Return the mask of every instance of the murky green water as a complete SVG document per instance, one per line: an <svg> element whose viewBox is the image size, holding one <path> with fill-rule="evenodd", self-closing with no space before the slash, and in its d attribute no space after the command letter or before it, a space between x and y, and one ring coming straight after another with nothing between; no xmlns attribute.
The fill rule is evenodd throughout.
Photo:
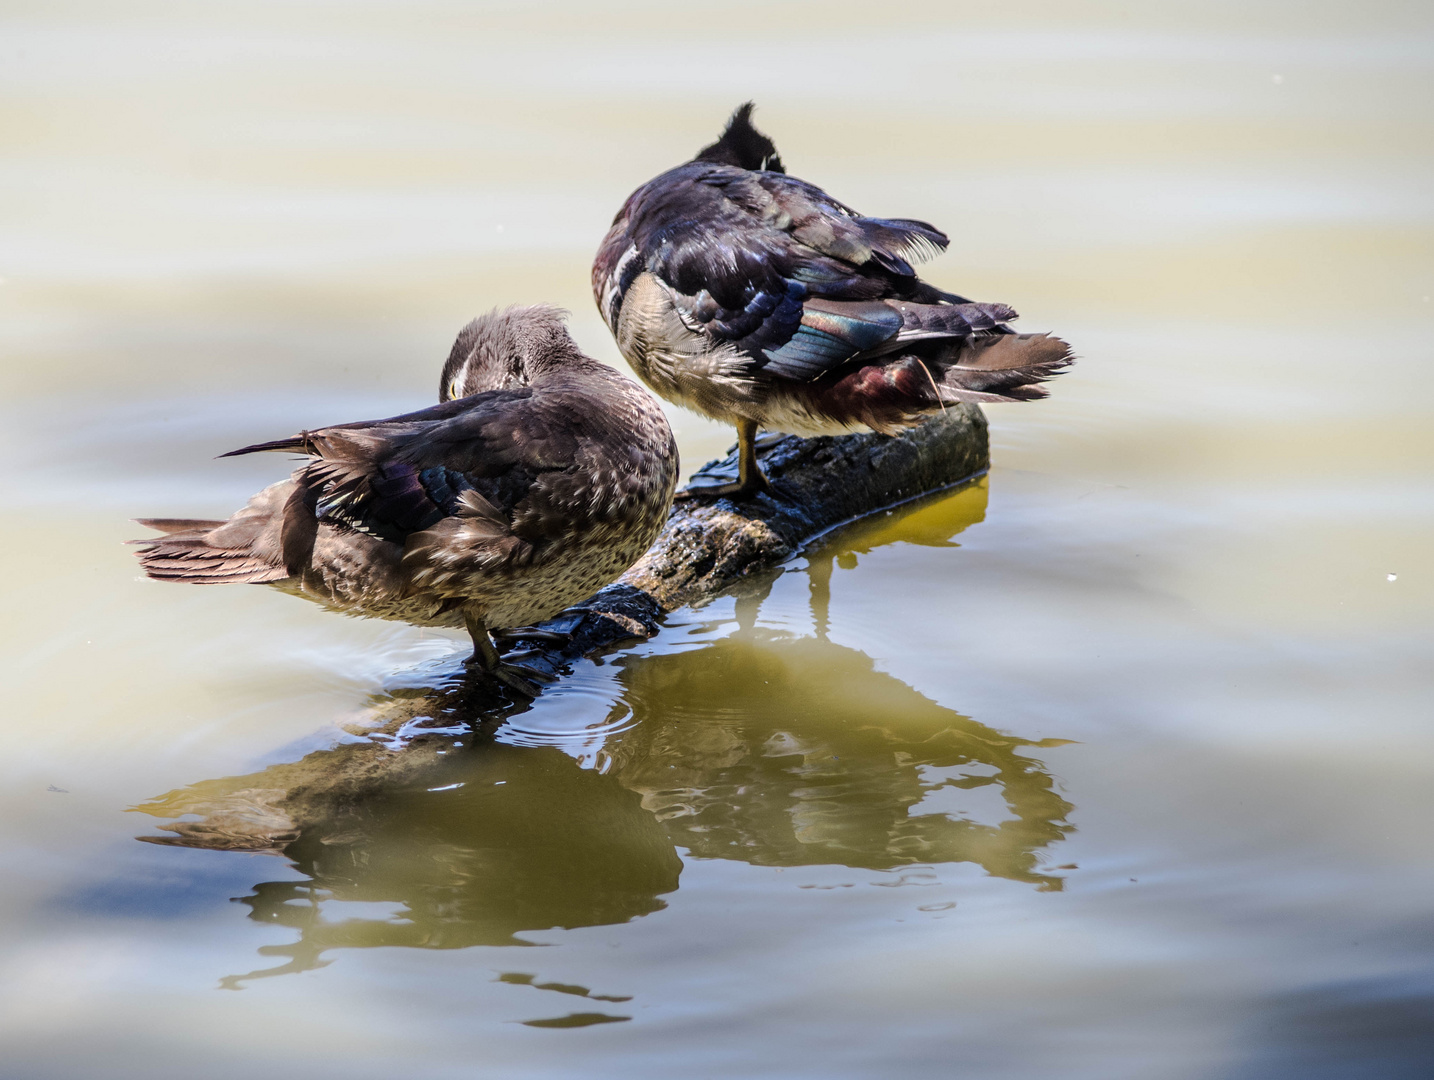
<svg viewBox="0 0 1434 1080"><path fill-rule="evenodd" d="M4 385L5 753L0 766L0 1075L18 1077L940 1077L1243 1080L1413 1080L1434 1056L1434 800L1431 366L1434 362L1434 25L1418 4L908 6L609 6L15 4L0 17L0 385ZM1033 328L1059 330L1083 357L1046 403L990 409L995 467L987 480L908 514L855 527L758 587L675 617L656 640L577 671L481 746L455 747L431 773L347 808L276 856L137 844L162 820L126 810L197 784L258 776L348 740L338 725L438 674L465 650L457 635L341 619L261 588L185 589L140 581L124 540L138 514L225 514L282 466L212 455L258 438L428 403L456 328L492 304L546 299L569 305L580 342L618 363L587 293L587 260L626 191L709 140L730 106L750 95L793 170L868 212L932 219L954 236L935 282L1019 307ZM726 431L675 412L687 467L726 447Z"/></svg>

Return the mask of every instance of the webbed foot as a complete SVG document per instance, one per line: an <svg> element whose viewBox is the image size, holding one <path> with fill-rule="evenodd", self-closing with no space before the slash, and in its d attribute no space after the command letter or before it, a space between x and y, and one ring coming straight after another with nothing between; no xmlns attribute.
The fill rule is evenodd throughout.
<svg viewBox="0 0 1434 1080"><path fill-rule="evenodd" d="M764 492L775 497L775 493L756 460L757 426L754 421L740 420L737 426L737 478L732 482L710 484L697 482L704 476L731 474L730 468L697 471L685 489L677 493L675 498L684 500L722 497L743 498Z"/></svg>
<svg viewBox="0 0 1434 1080"><path fill-rule="evenodd" d="M537 625L520 626L494 629L489 631L491 638L500 644L526 640L533 640L561 644L571 641L578 627L587 613L591 610L586 604L575 604L565 609L557 615Z"/></svg>
<svg viewBox="0 0 1434 1080"><path fill-rule="evenodd" d="M534 682L556 682L556 676L532 667L503 660L495 646L491 636L480 616L470 612L465 614L465 620L474 644L474 652L465 664L469 671L493 678L528 698L536 698L542 690ZM520 655L533 655L530 650Z"/></svg>
<svg viewBox="0 0 1434 1080"><path fill-rule="evenodd" d="M571 631L565 631L545 629L533 626L506 628L490 631L491 635L495 641L499 643L523 640L533 640L557 643L564 643L571 640L572 635Z"/></svg>
<svg viewBox="0 0 1434 1080"><path fill-rule="evenodd" d="M674 495L674 500L688 500L724 497L741 498L763 493L775 496L775 492L762 473L758 471L744 479L718 484L705 484L691 483Z"/></svg>
<svg viewBox="0 0 1434 1080"><path fill-rule="evenodd" d="M536 698L541 692L541 687L535 684L557 681L554 676L527 665L502 662L490 667L483 658L475 655L465 665L469 671L493 678L527 698Z"/></svg>

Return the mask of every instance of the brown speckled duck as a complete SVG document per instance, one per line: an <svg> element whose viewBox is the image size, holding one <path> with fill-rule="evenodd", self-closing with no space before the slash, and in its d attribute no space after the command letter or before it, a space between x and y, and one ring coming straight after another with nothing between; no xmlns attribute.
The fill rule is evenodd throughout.
<svg viewBox="0 0 1434 1080"><path fill-rule="evenodd" d="M288 479L264 489L228 521L147 519L140 522L167 535L139 542L144 571L154 579L204 584L242 582L269 584L341 612L432 626L467 627L475 645L472 662L527 695L536 692L517 665L502 664L489 632L541 622L611 583L648 549L666 520L679 471L676 444L658 401L634 382L582 353L568 334L560 310L537 306L511 308L478 318L461 331L441 376L440 405L389 419L336 425L234 451L230 456L261 451L297 452L310 458Z"/></svg>
<svg viewBox="0 0 1434 1080"><path fill-rule="evenodd" d="M864 217L807 182L787 175L773 142L750 124L751 103L736 110L721 138L688 162L658 176L630 195L600 247L591 272L595 299L623 354L641 378L661 396L738 428L739 478L734 484L699 489L702 493L744 495L767 486L755 458L754 437L758 427L808 436L864 431L896 433L955 403L1029 400L1047 396L1040 384L1071 363L1067 343L1043 334L1017 334L1007 326L1017 313L1003 304L972 302L920 280L910 262L945 250L949 238L923 221Z"/></svg>

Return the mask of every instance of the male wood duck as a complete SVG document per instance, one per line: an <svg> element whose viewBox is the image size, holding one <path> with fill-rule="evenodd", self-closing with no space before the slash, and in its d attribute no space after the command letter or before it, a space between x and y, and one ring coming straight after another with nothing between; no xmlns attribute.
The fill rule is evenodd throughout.
<svg viewBox="0 0 1434 1080"><path fill-rule="evenodd" d="M630 195L600 246L591 272L595 299L625 358L644 381L665 398L737 427L740 478L731 484L700 489L702 493L745 495L767 486L756 460L754 438L759 427L811 437L869 430L891 435L954 403L1030 400L1047 396L1041 384L1072 362L1067 343L1045 334L1017 334L1007 326L1017 313L1003 304L973 302L920 280L910 263L945 250L948 237L921 221L864 217L809 183L787 175L773 142L752 125L750 102L737 109L720 138L688 162L658 176Z"/></svg>
<svg viewBox="0 0 1434 1080"><path fill-rule="evenodd" d="M679 471L676 444L659 403L636 383L578 350L555 307L510 307L476 319L461 331L443 370L439 405L388 419L336 425L234 451L226 456L271 451L302 453L310 459L287 479L265 489L227 521L148 519L139 522L167 535L138 542L143 569L151 578L200 584L243 582L270 584L342 612L433 626L465 626L473 638L473 663L526 695L536 693L517 665L502 664L489 632L543 621L613 581L647 550L665 523Z"/></svg>

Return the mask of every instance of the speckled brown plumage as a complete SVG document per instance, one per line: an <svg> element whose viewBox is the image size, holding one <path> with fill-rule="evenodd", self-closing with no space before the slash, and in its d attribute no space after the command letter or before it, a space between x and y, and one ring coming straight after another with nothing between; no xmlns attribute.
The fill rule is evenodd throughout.
<svg viewBox="0 0 1434 1080"><path fill-rule="evenodd" d="M531 306L492 313L465 326L443 371L440 405L401 416L323 428L233 452L290 451L310 458L288 479L263 490L227 522L151 518L141 522L167 535L139 542L142 566L152 578L193 583L260 582L346 613L439 626L468 626L481 653L480 630L527 625L550 617L614 580L646 551L659 532L671 502L678 469L676 445L657 400L631 380L580 353L556 309Z"/></svg>

